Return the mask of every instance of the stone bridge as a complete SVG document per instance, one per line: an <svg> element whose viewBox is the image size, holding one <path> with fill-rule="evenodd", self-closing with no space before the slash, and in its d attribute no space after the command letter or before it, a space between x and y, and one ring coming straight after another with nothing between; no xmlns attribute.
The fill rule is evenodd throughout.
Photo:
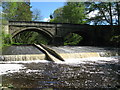
<svg viewBox="0 0 120 90"><path fill-rule="evenodd" d="M111 38L112 35L120 33L120 26L101 25L95 26L84 24L76 24L62 23L58 23L44 22L28 21L9 21L7 25L6 26L5 32L12 35L12 39L13 38L20 33L24 32L25 31L33 31L43 34L48 38L52 40L51 43L52 44L58 45L62 45L63 43L63 38L69 34L70 33L76 33L83 37L83 40L78 44L81 45L103 45L103 44L105 45L107 41ZM113 33L114 30L117 33Z"/></svg>

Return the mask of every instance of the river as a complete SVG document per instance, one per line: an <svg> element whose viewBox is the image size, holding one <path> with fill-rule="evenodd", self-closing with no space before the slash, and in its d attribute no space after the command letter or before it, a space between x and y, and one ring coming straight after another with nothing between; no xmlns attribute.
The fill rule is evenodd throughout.
<svg viewBox="0 0 120 90"><path fill-rule="evenodd" d="M98 90L96 89L111 90L118 90L120 87L120 76L119 78L120 72L120 56L116 55L117 56L92 57L80 58L69 58L64 60L66 61L52 62L47 60L43 60L23 61L0 61L0 68L3 68L0 70L0 74L2 77L2 86L5 87L14 88L12 89L19 88L23 88L20 90L40 90L38 89L43 90L73 90L77 89L78 90L85 89L89 90L87 89L94 90L92 89ZM118 49L114 48L93 47L87 46L80 47L80 46L71 47L67 47L63 46L65 47L50 47L56 50L58 52L72 53L79 52L98 52L109 51L113 50L114 51L118 51ZM36 52L32 51L30 52L34 52L35 53ZM18 52L19 54L21 53L19 52ZM22 52L25 53L27 52Z"/></svg>

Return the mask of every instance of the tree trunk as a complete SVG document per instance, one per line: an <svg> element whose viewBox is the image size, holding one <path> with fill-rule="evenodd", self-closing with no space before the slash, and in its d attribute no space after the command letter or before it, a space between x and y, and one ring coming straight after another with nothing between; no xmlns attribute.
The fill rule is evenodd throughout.
<svg viewBox="0 0 120 90"><path fill-rule="evenodd" d="M110 25L113 25L112 13L111 5L111 1L109 4L110 16Z"/></svg>

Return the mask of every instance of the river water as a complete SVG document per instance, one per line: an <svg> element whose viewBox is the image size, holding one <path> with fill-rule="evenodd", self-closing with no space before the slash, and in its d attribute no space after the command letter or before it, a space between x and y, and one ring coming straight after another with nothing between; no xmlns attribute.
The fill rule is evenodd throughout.
<svg viewBox="0 0 120 90"><path fill-rule="evenodd" d="M96 90L100 89L107 90L118 90L120 87L120 56L113 56L109 57L97 57L73 59L74 58L69 59L65 59L65 60L63 63L62 61L58 62L52 62L45 60L24 61L0 61L0 68L2 68L0 71L0 75L2 75L2 86L5 87L9 87L13 88L17 90L21 88L23 88L20 90L56 90L71 90L80 89L78 90L85 89ZM66 52L74 53L74 48L70 48L68 49L63 49ZM104 50L101 48L94 48L94 50L99 51ZM57 48L56 50L57 50L61 49L62 51L61 47L58 48L57 47L51 47L53 48ZM93 48L89 47L88 51L89 50L93 51ZM84 52L87 51L84 49L81 49L83 53ZM78 49L75 51L79 51ZM83 48L85 47L80 47Z"/></svg>

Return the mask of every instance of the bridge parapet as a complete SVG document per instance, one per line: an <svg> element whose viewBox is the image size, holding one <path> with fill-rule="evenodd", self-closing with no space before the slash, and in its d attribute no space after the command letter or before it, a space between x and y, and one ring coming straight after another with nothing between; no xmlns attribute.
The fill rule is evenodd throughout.
<svg viewBox="0 0 120 90"><path fill-rule="evenodd" d="M9 21L9 25L16 26L41 26L45 27L43 26L47 27L51 26L49 27L58 27L69 28L67 27L72 28L74 27L75 28L80 28L80 24L76 24L62 23L55 23L47 22L43 22L29 21ZM81 26L85 27L86 26L90 26L87 24L81 24Z"/></svg>
<svg viewBox="0 0 120 90"><path fill-rule="evenodd" d="M41 27L54 27L56 25L52 24L47 24L43 22L39 22L27 21L9 21L9 26L27 26L31 27L29 26L34 27L32 26L36 27L38 26Z"/></svg>

